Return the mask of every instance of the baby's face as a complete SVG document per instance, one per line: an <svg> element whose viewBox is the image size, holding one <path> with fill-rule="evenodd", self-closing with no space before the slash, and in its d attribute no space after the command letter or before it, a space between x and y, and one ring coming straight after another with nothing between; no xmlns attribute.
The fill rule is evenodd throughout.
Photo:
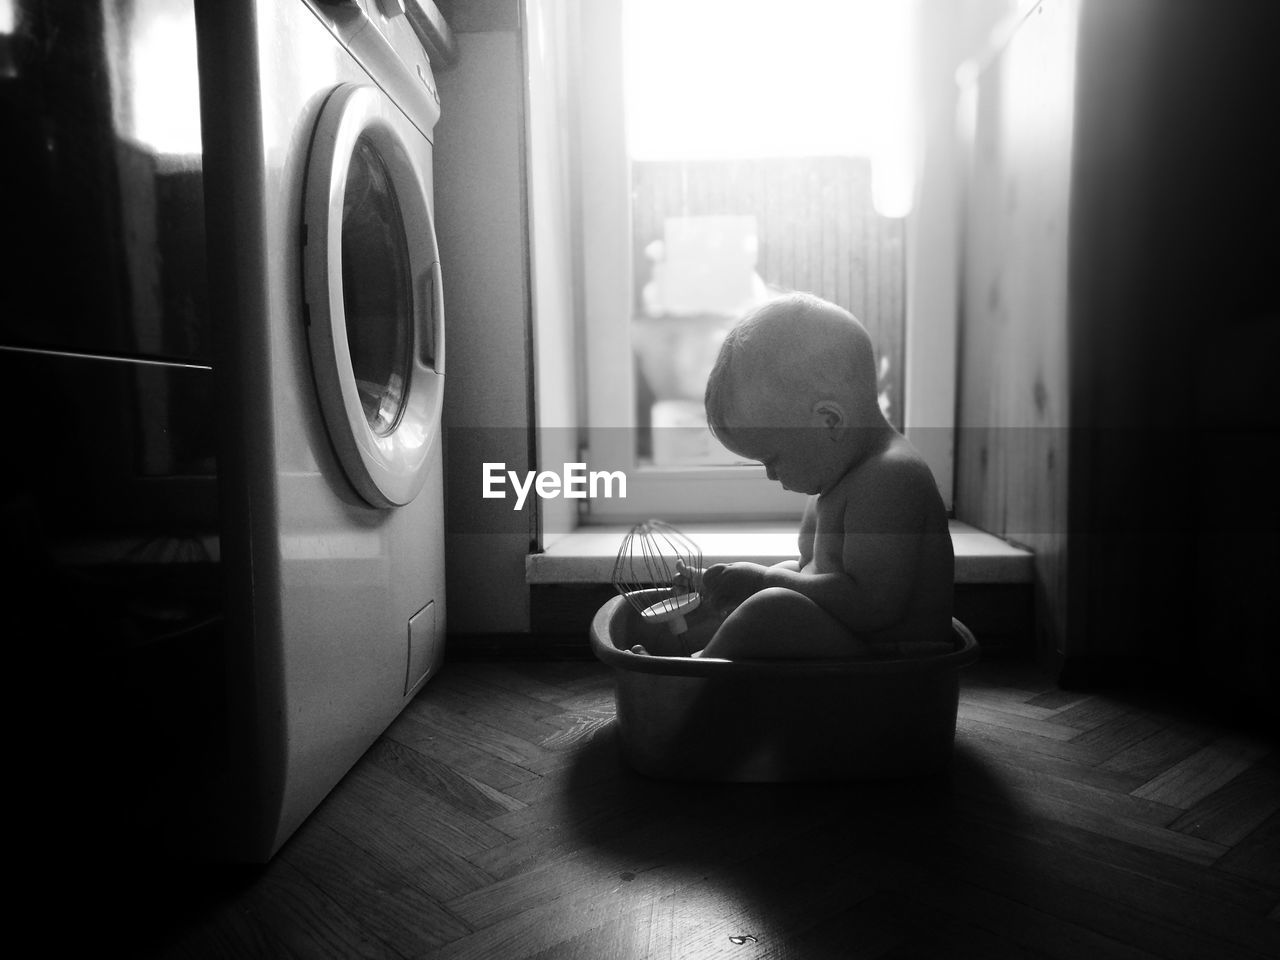
<svg viewBox="0 0 1280 960"><path fill-rule="evenodd" d="M829 432L823 428L820 418L806 416L800 412L765 403L747 405L740 415L735 414L725 425L730 429L726 444L731 451L745 459L759 461L765 467L768 478L781 483L785 489L810 495L826 492L843 473L836 461L837 445L831 442Z"/></svg>

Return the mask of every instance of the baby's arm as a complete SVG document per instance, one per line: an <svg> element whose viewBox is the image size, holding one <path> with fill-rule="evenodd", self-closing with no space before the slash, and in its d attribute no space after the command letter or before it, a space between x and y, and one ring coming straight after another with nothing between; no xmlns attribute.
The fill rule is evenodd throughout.
<svg viewBox="0 0 1280 960"><path fill-rule="evenodd" d="M733 611L750 596L764 588L769 571L774 570L799 573L800 567L798 560L785 560L771 567L747 561L714 564L703 571L702 582L702 592L710 609L723 616Z"/></svg>
<svg viewBox="0 0 1280 960"><path fill-rule="evenodd" d="M712 610L721 615L728 615L750 596L763 588L766 571L772 569L747 560L729 563L713 564L702 573L702 592ZM794 561L783 561L784 564L793 564L792 569L799 570Z"/></svg>
<svg viewBox="0 0 1280 960"><path fill-rule="evenodd" d="M814 542L814 562L808 572L797 572L765 567L758 589L774 586L784 587L806 596L853 633L866 636L897 625L906 616L914 583L930 496L937 495L923 484L933 482L924 465L890 459L866 464L828 494L824 511L830 519ZM839 516L839 533L825 532Z"/></svg>
<svg viewBox="0 0 1280 960"><path fill-rule="evenodd" d="M766 571L773 570L798 574L812 560L814 532L817 524L817 499L815 495L809 499L802 517L798 538L798 559L788 559L769 567L746 561L713 565L705 570L711 577L703 579L702 592L711 608L722 615L728 614L749 596L764 588Z"/></svg>

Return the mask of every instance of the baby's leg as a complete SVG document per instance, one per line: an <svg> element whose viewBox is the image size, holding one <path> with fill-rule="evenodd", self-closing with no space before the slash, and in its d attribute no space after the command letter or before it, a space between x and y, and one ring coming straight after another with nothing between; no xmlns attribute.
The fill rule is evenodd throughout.
<svg viewBox="0 0 1280 960"><path fill-rule="evenodd" d="M836 658L855 656L869 652L866 645L852 636L842 625L806 596L785 588L771 587L750 596L728 616L698 656L729 659Z"/></svg>

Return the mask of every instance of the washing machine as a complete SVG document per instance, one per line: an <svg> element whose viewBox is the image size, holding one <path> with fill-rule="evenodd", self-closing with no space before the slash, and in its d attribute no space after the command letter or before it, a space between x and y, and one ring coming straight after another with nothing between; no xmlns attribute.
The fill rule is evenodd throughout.
<svg viewBox="0 0 1280 960"><path fill-rule="evenodd" d="M44 786L41 836L61 836L77 858L112 862L152 844L166 854L266 861L441 666L445 628L441 414L445 376L443 292L433 221L432 148L440 108L423 26L429 5L412 0L117 0L54 6L18 1L11 23L0 23L0 102L9 229L23 238L0 284L0 390L16 417L10 445L18 454L0 479L6 597L0 613L23 690L13 696L32 729L29 774Z"/></svg>
<svg viewBox="0 0 1280 960"><path fill-rule="evenodd" d="M268 856L283 842L420 689L441 663L445 623L441 422L445 372L443 292L433 221L432 136L440 111L431 62L401 3L251 0L197 5L212 303L228 334L219 340L213 367L224 374L222 544L232 629L245 641L231 652L245 727L234 744L251 808L240 813L250 856Z"/></svg>

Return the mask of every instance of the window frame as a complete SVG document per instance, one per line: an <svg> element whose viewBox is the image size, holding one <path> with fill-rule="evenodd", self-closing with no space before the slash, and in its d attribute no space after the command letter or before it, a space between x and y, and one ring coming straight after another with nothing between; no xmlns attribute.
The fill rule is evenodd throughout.
<svg viewBox="0 0 1280 960"><path fill-rule="evenodd" d="M585 360L580 458L593 470L621 470L627 477L627 497L582 500L579 524L614 524L658 516L670 520L758 520L799 519L806 499L767 479L763 466L649 466L638 463L635 451L634 368L630 350L618 350L619 331L626 337L633 309L631 186L626 141L622 60L622 0L595 0L581 7L580 81L578 85L582 315L580 348ZM948 173L929 190L918 191L917 205L905 220L904 306L903 431L930 464L948 510L952 505L956 336L954 267L955 195ZM948 156L924 162L921 173L950 171ZM923 269L939 269L941 282L926 285L916 281Z"/></svg>

